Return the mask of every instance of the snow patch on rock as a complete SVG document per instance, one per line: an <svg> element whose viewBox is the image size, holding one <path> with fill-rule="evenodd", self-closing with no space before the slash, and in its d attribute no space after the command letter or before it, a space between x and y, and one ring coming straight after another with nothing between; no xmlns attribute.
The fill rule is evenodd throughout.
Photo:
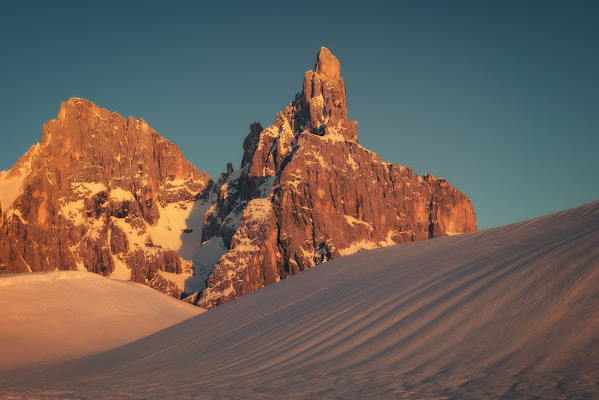
<svg viewBox="0 0 599 400"><path fill-rule="evenodd" d="M112 189L109 196L110 200L121 201L134 201L134 197L132 193L123 189L119 187Z"/></svg>
<svg viewBox="0 0 599 400"><path fill-rule="evenodd" d="M11 208L15 200L24 193L23 183L28 175L24 169L21 169L18 173L10 174L10 171L6 171L0 172L0 205L3 212Z"/></svg>

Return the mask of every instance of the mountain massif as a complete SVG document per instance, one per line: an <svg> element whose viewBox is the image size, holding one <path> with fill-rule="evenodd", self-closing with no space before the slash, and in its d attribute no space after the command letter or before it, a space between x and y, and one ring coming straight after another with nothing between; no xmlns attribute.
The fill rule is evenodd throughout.
<svg viewBox="0 0 599 400"><path fill-rule="evenodd" d="M44 125L41 142L32 147L10 170L0 174L0 273L80 269L141 283L209 309L326 261L366 249L462 233L476 231L475 215L470 200L446 181L431 175L416 176L410 168L381 161L377 155L358 144L357 122L348 119L344 84L338 60L325 48L320 49L314 69L305 73L302 92L275 118L274 124L266 129L254 122L243 144L244 151L240 169L235 172L231 164L216 182L186 161L177 147L150 128L145 121L121 117L82 99L72 99L62 104L57 118Z"/></svg>

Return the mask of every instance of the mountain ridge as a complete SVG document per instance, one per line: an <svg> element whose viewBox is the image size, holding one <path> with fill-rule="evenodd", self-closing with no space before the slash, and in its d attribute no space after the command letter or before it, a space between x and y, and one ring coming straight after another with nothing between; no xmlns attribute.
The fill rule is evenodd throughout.
<svg viewBox="0 0 599 400"><path fill-rule="evenodd" d="M231 164L216 182L185 160L179 149L152 129L143 119L125 118L78 97L62 103L56 118L43 125L42 138L8 171L0 174L0 208L2 216L0 234L0 272L20 272L61 269L84 269L117 278L132 280L209 309L328 260L366 249L476 230L476 218L470 200L443 180L430 175L416 176L410 168L382 162L377 154L358 145L357 122L348 119L345 86L338 59L324 46L319 52L313 70L305 72L301 92L275 119L274 125L265 128L254 122L244 143L240 170L234 171Z"/></svg>

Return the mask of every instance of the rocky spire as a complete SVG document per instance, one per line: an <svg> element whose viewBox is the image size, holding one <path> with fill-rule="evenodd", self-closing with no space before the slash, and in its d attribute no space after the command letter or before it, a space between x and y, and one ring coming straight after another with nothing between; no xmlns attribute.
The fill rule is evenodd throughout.
<svg viewBox="0 0 599 400"><path fill-rule="evenodd" d="M322 47L318 54L314 69L305 72L302 91L282 112L278 113L272 126L265 129L259 124L255 123L250 126L250 133L246 138L243 146L244 150L241 168L249 165L251 177L264 177L273 176L280 168L298 143L298 138L303 134L322 136L344 141L358 142L357 131L358 122L347 119L346 91L343 79L340 75L340 64L336 57L326 48ZM260 178L252 185L253 189L261 184Z"/></svg>
<svg viewBox="0 0 599 400"><path fill-rule="evenodd" d="M250 162L259 142L260 134L263 130L263 128L260 123L254 122L250 127L250 132L244 141L243 146L244 152L241 166L243 167Z"/></svg>
<svg viewBox="0 0 599 400"><path fill-rule="evenodd" d="M296 115L296 121L303 129L322 136L335 136L343 139L357 142L357 122L347 119L347 113L346 92L343 78L340 75L340 64L336 57L326 48L322 47L318 55L314 70L308 71L304 76L303 91L301 97L300 109Z"/></svg>
<svg viewBox="0 0 599 400"><path fill-rule="evenodd" d="M470 200L443 180L427 175L419 177L409 168L381 161L375 153L357 144L357 122L347 119L346 92L338 61L324 46L318 54L314 69L305 73L302 93L276 117L273 125L264 129L258 124L253 124L245 141L242 169L215 183L210 193L216 202L206 213L202 240L208 262L199 263L203 265L213 264L205 289L188 299L203 307L211 308L333 258L372 248L472 231L476 230L476 219ZM215 249L221 250L215 258Z"/></svg>
<svg viewBox="0 0 599 400"><path fill-rule="evenodd" d="M318 55L314 70L318 74L326 78L331 79L336 79L340 77L340 66L339 62L335 56L325 47L321 47L321 49Z"/></svg>

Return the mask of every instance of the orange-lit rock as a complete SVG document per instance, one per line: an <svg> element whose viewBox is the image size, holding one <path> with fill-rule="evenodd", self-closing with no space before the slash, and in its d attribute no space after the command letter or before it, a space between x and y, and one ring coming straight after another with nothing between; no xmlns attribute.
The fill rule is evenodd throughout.
<svg viewBox="0 0 599 400"><path fill-rule="evenodd" d="M197 304L205 308L211 308L333 258L372 248L472 231L476 231L476 219L470 199L443 180L430 175L416 176L410 168L381 161L377 154L362 147L357 142L357 123L347 118L345 88L337 60L326 48L322 48L318 56L315 70L306 72L302 93L282 112L277 115L274 125L259 132L260 124L253 124L245 141L242 170L222 176L212 190L222 192L225 187L228 197L219 196L216 205L206 215L207 227L203 240L221 237L227 250L215 266L204 291L196 295Z"/></svg>
<svg viewBox="0 0 599 400"><path fill-rule="evenodd" d="M182 273L182 262L172 249L161 246L145 247L145 239L163 223L161 218L175 207L192 207L195 196L209 185L211 177L199 171L184 159L178 148L149 127L143 119L124 118L83 99L73 98L61 104L57 118L44 125L41 142L37 144L18 161L12 169L0 174L0 184L2 196L12 200L12 204L2 204L3 222L0 231L0 272L15 272L84 269L102 274L153 284L175 295L180 295L161 279L154 279L159 270L177 273ZM184 266L191 272L191 263L183 261ZM171 235L180 236L181 232L173 231Z"/></svg>
<svg viewBox="0 0 599 400"><path fill-rule="evenodd" d="M431 175L416 176L410 168L381 161L378 155L358 145L357 122L348 119L345 87L338 60L325 48L320 49L314 69L305 73L302 92L276 117L273 125L265 129L258 123L252 124L243 145L241 168L235 172L231 164L215 183L184 159L178 148L149 127L143 119L124 118L83 99L71 99L61 105L57 118L44 125L42 141L31 148L10 171L0 172L0 272L16 272L81 269L145 284L176 297L194 293L185 300L209 309L333 258L381 246L476 231L476 220L471 201L447 182ZM197 286L188 290L189 279Z"/></svg>

